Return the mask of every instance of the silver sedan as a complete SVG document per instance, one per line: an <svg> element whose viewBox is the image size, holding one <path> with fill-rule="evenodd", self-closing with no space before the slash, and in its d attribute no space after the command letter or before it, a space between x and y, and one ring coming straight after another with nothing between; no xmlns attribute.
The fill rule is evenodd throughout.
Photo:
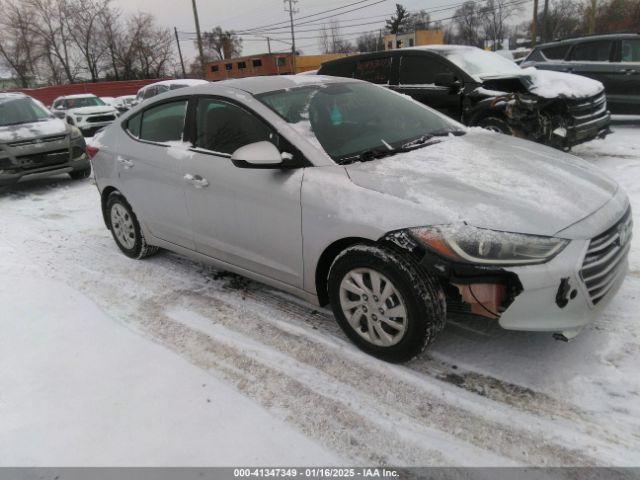
<svg viewBox="0 0 640 480"><path fill-rule="evenodd" d="M469 129L423 105L384 88L355 80L312 76L250 78L188 88L164 94L137 107L99 134L89 149L106 223L122 253L140 259L163 247L287 291L317 305L330 304L342 329L361 349L388 361L405 361L419 354L441 331L448 315L460 314L487 317L507 329L551 332L567 340L600 314L625 278L631 233L628 197L614 181L576 157L533 143L478 129Z"/></svg>

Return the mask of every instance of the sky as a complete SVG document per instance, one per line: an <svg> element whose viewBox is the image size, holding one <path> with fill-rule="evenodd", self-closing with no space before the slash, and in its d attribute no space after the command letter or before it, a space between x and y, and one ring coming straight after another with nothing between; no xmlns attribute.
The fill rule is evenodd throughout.
<svg viewBox="0 0 640 480"><path fill-rule="evenodd" d="M197 0L201 27L203 31L219 25L224 29L240 30L267 25L288 20L288 15L284 10L283 0L235 0L231 1L209 0ZM171 0L167 1L149 0L113 0L126 14L141 11L151 12L155 15L159 23L171 28L176 27L182 32L195 32L191 0ZM384 24L384 16L389 16L394 12L396 0L364 0L358 4L343 10L349 10L371 4L371 6L334 17L343 23L342 32L346 38L355 39L357 33L382 28ZM308 15L353 3L358 0L299 0L296 6L299 12L296 16ZM461 4L462 0L402 0L401 3L410 11L441 9L448 6ZM317 32L297 32L297 48L308 54L319 53ZM254 54L268 51L266 40L246 36L243 46L243 54ZM184 54L188 59L194 58L196 49L192 41L182 34L181 46ZM329 22L329 18L317 21L313 17L302 21L314 21L315 25L299 26L299 30L320 28L316 23ZM272 50L284 51L290 49L290 44L279 42L272 40ZM453 14L454 8L431 14L433 19L446 18ZM279 34L273 36L290 41L289 30L281 30ZM359 27L358 23L380 22ZM323 14L315 18L322 19L330 14ZM348 24L356 25L347 29ZM531 10L527 3L525 9Z"/></svg>

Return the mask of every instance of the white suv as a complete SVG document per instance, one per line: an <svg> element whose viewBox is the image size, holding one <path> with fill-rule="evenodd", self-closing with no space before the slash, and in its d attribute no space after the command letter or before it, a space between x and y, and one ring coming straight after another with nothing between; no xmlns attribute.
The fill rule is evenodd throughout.
<svg viewBox="0 0 640 480"><path fill-rule="evenodd" d="M79 128L85 136L91 136L100 129L108 125L120 115L119 111L115 107L108 105L102 100L94 95L90 94L80 94L78 95L71 95L57 98L53 103L52 108L53 113L58 117L64 119L70 124Z"/></svg>

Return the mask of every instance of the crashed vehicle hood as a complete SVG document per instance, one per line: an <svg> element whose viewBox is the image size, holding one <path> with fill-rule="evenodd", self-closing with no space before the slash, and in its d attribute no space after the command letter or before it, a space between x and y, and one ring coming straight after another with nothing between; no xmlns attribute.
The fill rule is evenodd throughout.
<svg viewBox="0 0 640 480"><path fill-rule="evenodd" d="M113 114L117 112L116 108L109 106L94 106L92 107L86 107L76 108L68 110L68 114L69 113L80 115L108 114Z"/></svg>
<svg viewBox="0 0 640 480"><path fill-rule="evenodd" d="M473 128L464 136L443 138L441 142L404 153L368 162L363 162L345 166L350 179L358 186L400 199L418 206L425 216L415 221L415 226L464 222L477 227L503 231L551 236L598 210L613 198L618 188L617 184L583 160L548 147L499 134Z"/></svg>
<svg viewBox="0 0 640 480"><path fill-rule="evenodd" d="M544 70L539 70L534 67L529 67L516 74L500 75L487 75L479 77L481 83L490 90L496 90L495 94L511 92L511 88L504 89L499 87L509 85L509 81L518 81L526 91L539 97L550 99L559 97L572 99L589 98L604 92L604 85L600 82L586 77L568 73Z"/></svg>
<svg viewBox="0 0 640 480"><path fill-rule="evenodd" d="M5 126L0 126L0 143L8 143L45 137L59 135L63 135L68 133L68 124L62 120L55 118L51 118L43 121Z"/></svg>

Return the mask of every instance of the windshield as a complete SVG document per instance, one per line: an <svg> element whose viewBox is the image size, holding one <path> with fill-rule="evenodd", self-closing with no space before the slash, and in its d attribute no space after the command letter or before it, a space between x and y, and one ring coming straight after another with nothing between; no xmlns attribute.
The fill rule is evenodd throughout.
<svg viewBox="0 0 640 480"><path fill-rule="evenodd" d="M71 109L87 107L100 106L104 106L106 105L104 101L97 97L82 97L69 99L65 101L67 109Z"/></svg>
<svg viewBox="0 0 640 480"><path fill-rule="evenodd" d="M483 77L518 74L522 72L519 66L512 61L502 56L495 53L473 48L468 49L456 49L443 53L446 58L466 72L471 75Z"/></svg>
<svg viewBox="0 0 640 480"><path fill-rule="evenodd" d="M288 122L301 134L313 143L323 148L333 160L339 163L346 159L358 156L371 151L391 152L416 139L432 135L460 131L463 126L405 97L378 86L362 83L341 83L307 86L262 94L255 96Z"/></svg>
<svg viewBox="0 0 640 480"><path fill-rule="evenodd" d="M0 100L0 126L15 125L42 121L51 117L50 112L29 97L9 97Z"/></svg>

